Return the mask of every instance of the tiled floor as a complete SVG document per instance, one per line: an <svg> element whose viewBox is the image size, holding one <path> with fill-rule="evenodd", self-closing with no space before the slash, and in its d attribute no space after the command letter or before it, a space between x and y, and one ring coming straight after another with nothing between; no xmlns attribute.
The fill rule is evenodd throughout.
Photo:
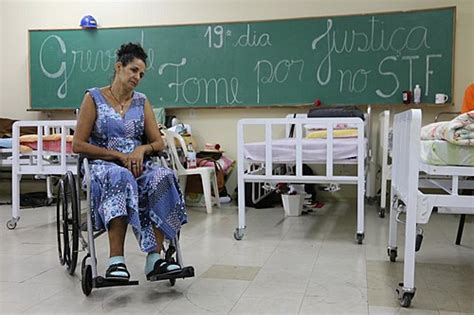
<svg viewBox="0 0 474 315"><path fill-rule="evenodd" d="M471 218L467 220L462 247L453 245L458 217L434 214L425 229L422 249L417 255L416 283L417 291L410 310L400 308L394 293L397 282L402 280L403 252L401 248L397 263L389 263L386 255L388 219L379 219L375 207L366 206L366 237L363 245L355 245L355 201L327 204L323 208L304 216L284 218L282 208L259 210L249 208L246 235L242 241L235 241L232 235L237 223L236 206L229 206L208 215L198 209L189 209L190 223L183 228L181 242L185 263L196 268L196 277L177 281L173 288L166 282L147 282L143 273L144 255L139 252L133 236L129 233L126 246L128 266L134 278L140 281L140 286L96 289L88 298L82 294L79 271L71 278L57 260L54 208L23 209L18 227L12 231L5 229L5 221L10 218L10 206L0 206L0 314L32 313L197 314L212 313L251 314L256 313L279 314L445 314L474 313L474 227ZM106 236L96 240L99 258L99 270L103 273L107 250Z"/></svg>

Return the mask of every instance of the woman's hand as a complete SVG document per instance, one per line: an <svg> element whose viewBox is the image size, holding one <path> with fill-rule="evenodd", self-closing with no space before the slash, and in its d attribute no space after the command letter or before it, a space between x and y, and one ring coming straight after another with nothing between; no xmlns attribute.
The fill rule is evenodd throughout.
<svg viewBox="0 0 474 315"><path fill-rule="evenodd" d="M126 166L132 173L135 177L139 177L142 174L143 170L143 163L145 152L146 150L144 146L138 146L140 147L136 147L134 151L130 153L127 157L127 162Z"/></svg>
<svg viewBox="0 0 474 315"><path fill-rule="evenodd" d="M128 154L127 154L120 152L117 151L116 154L116 160L118 160L123 166L128 168Z"/></svg>

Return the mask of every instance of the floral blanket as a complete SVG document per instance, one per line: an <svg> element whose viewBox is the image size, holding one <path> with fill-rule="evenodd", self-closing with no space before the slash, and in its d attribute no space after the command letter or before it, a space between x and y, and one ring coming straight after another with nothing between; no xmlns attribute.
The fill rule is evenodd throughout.
<svg viewBox="0 0 474 315"><path fill-rule="evenodd" d="M220 159L216 160L220 167L224 172L225 175L229 175L232 170L235 163L235 161L226 157L226 156L222 155ZM213 161L204 159L197 158L197 165L204 167L215 167L215 165Z"/></svg>
<svg viewBox="0 0 474 315"><path fill-rule="evenodd" d="M474 110L460 115L450 121L432 123L421 128L421 140L444 140L457 145L467 145L474 146Z"/></svg>

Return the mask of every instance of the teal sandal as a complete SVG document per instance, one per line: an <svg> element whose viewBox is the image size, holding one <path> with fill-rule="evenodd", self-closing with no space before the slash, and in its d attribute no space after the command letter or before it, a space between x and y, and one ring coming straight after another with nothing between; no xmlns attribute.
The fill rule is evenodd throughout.
<svg viewBox="0 0 474 315"><path fill-rule="evenodd" d="M176 263L170 263L163 259L158 259L155 263L154 265L154 269L146 275L147 279L148 280L157 275L166 275L178 273L182 270L180 265ZM170 268L171 266L176 267L171 269Z"/></svg>
<svg viewBox="0 0 474 315"><path fill-rule="evenodd" d="M129 281L130 277L130 273L129 273L125 264L123 263L116 263L118 264L113 264L108 267L105 274L105 278L108 280L117 281Z"/></svg>

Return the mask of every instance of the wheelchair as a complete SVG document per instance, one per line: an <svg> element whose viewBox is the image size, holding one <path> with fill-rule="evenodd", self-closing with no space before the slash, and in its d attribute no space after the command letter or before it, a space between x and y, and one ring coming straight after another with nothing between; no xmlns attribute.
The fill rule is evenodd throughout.
<svg viewBox="0 0 474 315"><path fill-rule="evenodd" d="M64 266L70 275L74 274L77 266L79 250L79 245L81 245L81 250L86 252L81 264L81 284L84 295L89 296L92 289L105 287L138 285L139 281L134 280L122 281L117 281L109 280L104 277L99 275L97 269L97 259L94 240L106 231L105 229L99 230L94 229L94 225L91 213L90 173L88 159L84 157L80 157L78 162L77 177L70 170L59 180L57 191L56 219L57 229L57 240L59 260L60 264ZM183 278L194 277L194 268L191 266L184 267L179 243L179 231L177 236L166 245L163 249L165 253L165 261L172 263L177 263L182 267L181 272L172 274L156 275L149 279L151 281L168 280L171 286L175 285L176 279ZM84 174L86 185L86 212L87 222L81 222L81 212L80 208L81 186L82 181L81 174L81 168L83 164ZM86 233L85 238L82 232Z"/></svg>

